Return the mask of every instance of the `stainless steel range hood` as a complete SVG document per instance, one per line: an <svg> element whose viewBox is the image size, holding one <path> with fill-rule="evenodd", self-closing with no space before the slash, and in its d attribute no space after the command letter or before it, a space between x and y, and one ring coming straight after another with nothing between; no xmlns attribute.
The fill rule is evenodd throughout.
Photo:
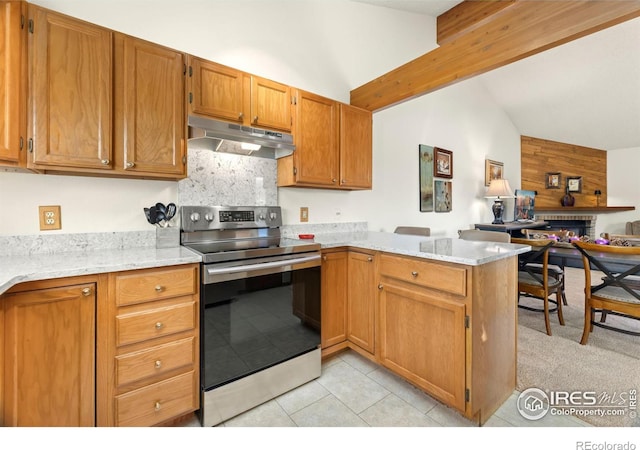
<svg viewBox="0 0 640 450"><path fill-rule="evenodd" d="M208 150L275 159L290 155L295 149L293 142L293 136L290 134L261 129L195 116L188 116L189 134L188 147ZM243 147L242 143L260 145L259 149Z"/></svg>

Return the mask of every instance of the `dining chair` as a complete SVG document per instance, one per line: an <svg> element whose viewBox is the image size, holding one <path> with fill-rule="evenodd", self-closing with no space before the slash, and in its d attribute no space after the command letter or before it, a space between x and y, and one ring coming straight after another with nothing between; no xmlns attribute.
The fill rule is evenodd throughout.
<svg viewBox="0 0 640 450"><path fill-rule="evenodd" d="M511 235L505 232L471 229L466 229L464 230L459 230L458 232L459 238L464 240L497 242L510 243L511 241Z"/></svg>
<svg viewBox="0 0 640 450"><path fill-rule="evenodd" d="M519 255L518 262L518 307L532 311L543 312L544 314L546 332L551 337L550 312L557 312L560 325L565 325L562 310L562 279L555 271L548 269L549 249L556 243L552 239L536 239L512 238L510 242L532 246L530 251ZM529 297L541 299L543 303L543 309L520 304L520 297L523 293ZM555 293L555 301L548 297ZM556 307L550 307L551 302Z"/></svg>
<svg viewBox="0 0 640 450"><path fill-rule="evenodd" d="M564 238L574 236L575 232L564 230L557 230L547 229L543 230L537 229L525 229L521 231L527 239L546 239L550 236L555 236L559 238ZM561 277L562 279L561 295L563 304L568 306L565 289L565 284L566 274L565 270L566 262L564 258L561 258L561 264L549 264L547 269L555 272L556 277ZM541 270L541 266L539 263L537 267ZM534 263L531 267L535 267Z"/></svg>
<svg viewBox="0 0 640 450"><path fill-rule="evenodd" d="M608 324L604 322L607 314L640 320L640 287L637 276L640 272L640 247L607 245L582 242L574 242L573 246L579 250L582 256L585 278L585 309L583 334L580 343L585 346L594 326L633 335L640 336L639 332L626 329ZM594 284L592 271L599 271L600 283ZM602 315L601 321L597 322L594 315L599 311Z"/></svg>
<svg viewBox="0 0 640 450"><path fill-rule="evenodd" d="M430 236L430 228L428 227L401 226L398 226L394 231L394 233L399 234L415 235L426 236Z"/></svg>

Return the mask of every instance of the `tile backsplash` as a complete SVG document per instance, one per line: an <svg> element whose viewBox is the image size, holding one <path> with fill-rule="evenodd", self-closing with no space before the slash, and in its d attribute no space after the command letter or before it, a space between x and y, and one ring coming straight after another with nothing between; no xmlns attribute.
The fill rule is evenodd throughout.
<svg viewBox="0 0 640 450"><path fill-rule="evenodd" d="M190 148L188 154L188 177L178 182L178 206L191 205L278 205L277 188L277 160L217 152L210 150Z"/></svg>

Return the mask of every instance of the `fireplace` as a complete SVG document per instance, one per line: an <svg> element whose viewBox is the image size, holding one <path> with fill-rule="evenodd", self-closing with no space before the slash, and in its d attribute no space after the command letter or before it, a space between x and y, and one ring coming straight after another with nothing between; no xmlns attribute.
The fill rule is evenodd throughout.
<svg viewBox="0 0 640 450"><path fill-rule="evenodd" d="M535 219L547 222L550 229L560 229L572 231L578 236L588 236L592 239L595 239L596 222L597 216L595 215L542 214L537 214Z"/></svg>

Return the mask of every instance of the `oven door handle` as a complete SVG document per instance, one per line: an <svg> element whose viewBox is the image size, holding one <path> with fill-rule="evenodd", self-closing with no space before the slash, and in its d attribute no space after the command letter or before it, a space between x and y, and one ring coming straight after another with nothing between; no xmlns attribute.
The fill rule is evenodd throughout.
<svg viewBox="0 0 640 450"><path fill-rule="evenodd" d="M219 268L206 268L207 274L210 276L261 271L272 269L279 269L285 267L301 264L317 262L317 264L309 264L304 267L312 267L320 265L320 254L316 254L311 256L281 260L261 263ZM273 270L273 274L279 271L277 270Z"/></svg>

